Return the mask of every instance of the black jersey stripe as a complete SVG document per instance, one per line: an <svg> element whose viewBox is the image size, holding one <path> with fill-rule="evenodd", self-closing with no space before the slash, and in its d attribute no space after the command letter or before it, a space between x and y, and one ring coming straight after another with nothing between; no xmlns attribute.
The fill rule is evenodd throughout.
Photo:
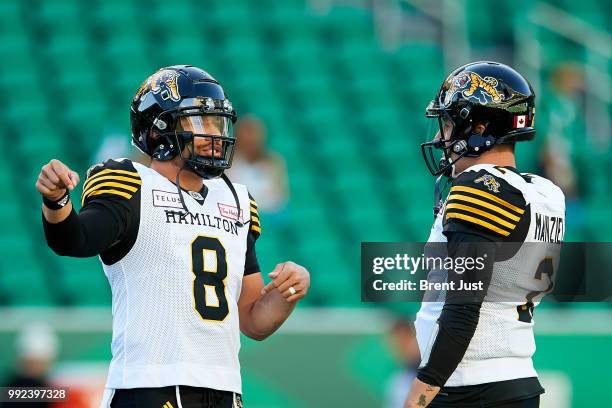
<svg viewBox="0 0 612 408"><path fill-rule="evenodd" d="M129 200L130 198L131 200L132 195L123 191L118 190L114 189L99 189L101 190L92 191L88 196L83 198L83 203L85 199L85 198L100 195L107 195L105 194L119 196Z"/></svg>
<svg viewBox="0 0 612 408"><path fill-rule="evenodd" d="M107 182L103 182L97 184L93 186L82 194L82 199L81 203L84 204L87 198L101 194L100 191L107 191L111 190L114 192L119 192L124 194L115 194L126 198L130 200L133 195L141 187L139 186L128 185L123 183Z"/></svg>
<svg viewBox="0 0 612 408"><path fill-rule="evenodd" d="M490 202L497 204L498 207L502 207L518 215L522 215L525 211L524 209L518 207L499 197L476 188L464 186L453 186L450 191L451 195L454 193L470 193L480 198L481 199L485 199Z"/></svg>
<svg viewBox="0 0 612 408"><path fill-rule="evenodd" d="M121 177L134 182L140 182L140 177L137 171L133 171L109 169L106 169L93 174L85 181L83 189L87 189L90 184L103 177L115 176L115 178Z"/></svg>
<svg viewBox="0 0 612 408"><path fill-rule="evenodd" d="M476 217L488 222L494 222L499 225L506 228L511 230L515 228L516 224L505 220L495 215L472 206L456 203L450 203L446 205L447 212L449 210L459 210L462 212L469 213L469 215Z"/></svg>
<svg viewBox="0 0 612 408"><path fill-rule="evenodd" d="M477 197L470 195L454 193L451 193L448 198L447 203L455 202L459 202L463 204L467 204L473 206L478 206L489 211L492 211L496 213L496 215L500 215L509 220L513 222L517 222L520 220L520 216L512 212L508 211L500 206L488 201L481 199L483 197Z"/></svg>
<svg viewBox="0 0 612 408"><path fill-rule="evenodd" d="M96 182L90 185L87 189L83 191L83 195L87 195L90 192L100 188L101 187L109 187L107 186L123 188L128 191L133 192L137 191L140 187L141 183L140 181L136 182L135 181L129 182L118 180L113 178L106 180L96 180Z"/></svg>
<svg viewBox="0 0 612 408"><path fill-rule="evenodd" d="M504 229L490 223L479 218L474 217L471 215L464 214L459 212L450 211L445 214L447 219L457 219L465 221L485 228L496 233L505 236L509 236L510 232Z"/></svg>

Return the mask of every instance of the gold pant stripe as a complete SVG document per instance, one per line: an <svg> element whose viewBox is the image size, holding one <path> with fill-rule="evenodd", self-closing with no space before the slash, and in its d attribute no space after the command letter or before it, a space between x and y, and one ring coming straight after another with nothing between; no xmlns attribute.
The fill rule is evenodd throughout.
<svg viewBox="0 0 612 408"><path fill-rule="evenodd" d="M494 211L502 215L511 220L518 222L521 218L497 206L481 200L477 199L473 197L455 193L449 196L448 201L461 201L466 202L472 204L476 204Z"/></svg>
<svg viewBox="0 0 612 408"><path fill-rule="evenodd" d="M451 203L446 206L447 209L457 209L462 210L476 214L489 219L499 224L512 230L515 228L516 224L513 224L498 217L485 211L469 206L455 203Z"/></svg>
<svg viewBox="0 0 612 408"><path fill-rule="evenodd" d="M83 194L85 196L89 194L89 193L98 189L102 187L118 187L132 192L136 192L137 191L139 187L128 185L123 183L111 182L102 182L104 183L97 184L84 191Z"/></svg>
<svg viewBox="0 0 612 408"><path fill-rule="evenodd" d="M471 193L488 199L502 205L511 210L519 214L524 214L524 209L517 207L502 199L498 197L488 193L475 188L463 186L455 186L450 189L451 193L455 191Z"/></svg>
<svg viewBox="0 0 612 408"><path fill-rule="evenodd" d="M498 233L504 236L509 236L510 232L497 227L489 223L468 215L452 212L446 214L447 219L451 218L455 218L460 219L480 225L488 229Z"/></svg>
<svg viewBox="0 0 612 408"><path fill-rule="evenodd" d="M116 195L121 196L129 200L132 196L132 194L129 194L125 192L113 189L103 189L101 190L97 190L92 192L87 196L83 196L82 205L84 204L85 198L98 195L105 194L112 194Z"/></svg>
<svg viewBox="0 0 612 408"><path fill-rule="evenodd" d="M87 188L87 185L99 177L110 173L120 174L131 176L138 180L140 180L140 175L136 172L123 170L105 169L91 176L85 183L84 188Z"/></svg>

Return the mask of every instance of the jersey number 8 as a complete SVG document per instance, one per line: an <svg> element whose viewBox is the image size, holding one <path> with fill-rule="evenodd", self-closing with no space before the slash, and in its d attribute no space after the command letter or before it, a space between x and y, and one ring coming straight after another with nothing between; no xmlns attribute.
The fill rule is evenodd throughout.
<svg viewBox="0 0 612 408"><path fill-rule="evenodd" d="M227 298L225 293L226 289L225 281L227 277L227 266L226 251L219 239L205 236L199 236L191 243L192 267L192 271L195 276L193 283L193 291L195 308L203 320L218 321L223 321L229 313Z"/></svg>

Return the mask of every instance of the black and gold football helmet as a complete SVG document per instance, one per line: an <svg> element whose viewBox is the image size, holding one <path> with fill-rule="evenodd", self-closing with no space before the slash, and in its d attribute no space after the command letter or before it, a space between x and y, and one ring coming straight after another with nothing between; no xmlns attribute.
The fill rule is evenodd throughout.
<svg viewBox="0 0 612 408"><path fill-rule="evenodd" d="M434 176L451 175L453 164L464 157L476 157L497 145L514 143L519 141L532 140L535 136L534 122L535 108L535 94L529 82L520 74L502 63L483 61L470 63L455 69L442 84L435 97L426 108L426 117L437 121L433 127L434 139L421 145L422 153L427 167ZM474 123L484 123L486 127L483 134L473 132ZM435 150L442 150L442 155L436 155Z"/></svg>
<svg viewBox="0 0 612 408"><path fill-rule="evenodd" d="M222 175L231 165L236 141L232 129L237 117L236 113L223 88L210 74L199 68L187 65L175 65L160 69L145 80L133 98L131 106L131 119L132 143L152 159L163 161L170 160L179 155L183 158L185 166L203 178L213 178ZM196 138L204 138L210 149L209 153L202 155L194 147Z"/></svg>

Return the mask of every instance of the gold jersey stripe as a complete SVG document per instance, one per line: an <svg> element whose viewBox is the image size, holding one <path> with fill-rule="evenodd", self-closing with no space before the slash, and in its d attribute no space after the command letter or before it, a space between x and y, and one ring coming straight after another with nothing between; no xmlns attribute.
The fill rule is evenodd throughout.
<svg viewBox="0 0 612 408"><path fill-rule="evenodd" d="M103 175L111 173L120 174L131 176L135 178L136 180L140 180L140 177L138 173L134 171L119 170L111 169L105 169L89 177L85 183L84 188L88 188L86 186L94 180Z"/></svg>
<svg viewBox="0 0 612 408"><path fill-rule="evenodd" d="M251 218L251 222L257 222L255 223L260 224L260 221L258 217L252 216Z"/></svg>
<svg viewBox="0 0 612 408"><path fill-rule="evenodd" d="M118 187L132 192L136 192L137 191L139 187L126 184L122 183L112 182L104 182L95 185L91 187L83 192L83 196L87 195L91 192L96 190L102 187Z"/></svg>
<svg viewBox="0 0 612 408"><path fill-rule="evenodd" d="M127 199L130 199L133 195L122 191L121 191L113 189L101 189L103 190L98 190L91 192L88 196L84 196L82 202L84 203L85 198L103 194L112 194L121 196Z"/></svg>
<svg viewBox="0 0 612 408"><path fill-rule="evenodd" d="M254 200L250 200L250 204L254 207L257 208L257 204Z"/></svg>
<svg viewBox="0 0 612 408"><path fill-rule="evenodd" d="M260 227L253 224L251 224L251 230L252 230L259 233L260 235L261 233L261 229Z"/></svg>
<svg viewBox="0 0 612 408"><path fill-rule="evenodd" d="M455 218L460 219L480 225L488 229L498 233L504 236L509 236L510 232L500 228L487 222L471 216L459 213L449 212L445 215L447 219L451 218Z"/></svg>
<svg viewBox="0 0 612 408"><path fill-rule="evenodd" d="M511 210L519 214L524 214L524 209L517 207L502 199L498 197L488 193L475 188L463 186L455 186L450 189L451 193L455 191L465 192L474 194L488 199L502 205Z"/></svg>
<svg viewBox="0 0 612 408"><path fill-rule="evenodd" d="M516 227L516 224L513 224L498 217L485 211L469 206L455 203L451 203L446 206L447 209L457 209L462 210L476 214L489 219L499 224L512 230Z"/></svg>
<svg viewBox="0 0 612 408"><path fill-rule="evenodd" d="M94 179L88 179L84 185L84 189L86 189L90 187L92 183L93 183L104 180L109 180L122 181L129 182L129 183L141 185L142 183L141 179L136 179L122 176L108 175L106 176L98 177Z"/></svg>
<svg viewBox="0 0 612 408"><path fill-rule="evenodd" d="M477 199L473 197L460 194L453 194L449 195L448 201L455 200L459 201L463 201L472 204L476 204L494 211L506 217L507 218L518 222L521 218L497 206L481 200Z"/></svg>

